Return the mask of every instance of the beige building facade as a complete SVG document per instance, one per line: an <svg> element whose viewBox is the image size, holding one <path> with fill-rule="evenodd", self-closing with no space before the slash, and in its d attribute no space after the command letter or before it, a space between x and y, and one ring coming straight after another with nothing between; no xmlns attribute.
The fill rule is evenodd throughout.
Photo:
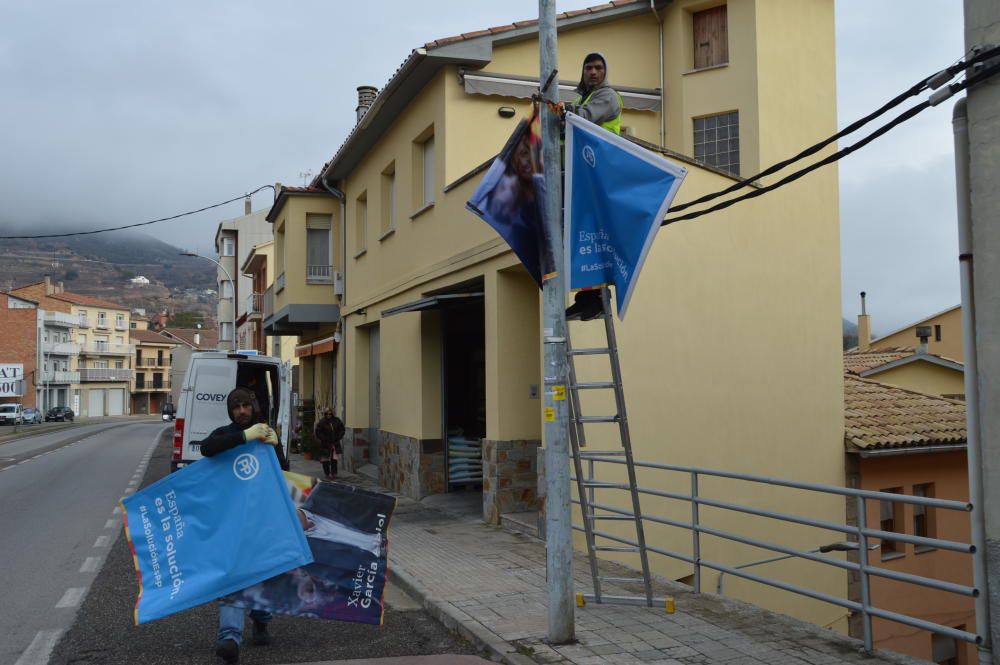
<svg viewBox="0 0 1000 665"><path fill-rule="evenodd" d="M484 519L496 523L503 514L543 509L538 462L542 443L540 291L501 238L464 208L484 170L529 108L538 70L537 26L529 21L437 40L415 50L381 91L359 90L358 124L308 188L281 188L268 218L274 225L276 274L265 334L294 336L303 348L301 391L317 405L331 401L346 422L345 466L375 475L383 485L413 497L448 491L481 492ZM840 343L838 183L835 169L823 169L797 183L699 220L663 228L651 249L625 323L617 323L635 457L841 486L844 480L842 370ZM598 49L607 56L609 81L623 92L625 134L690 170L677 203L719 190L836 132L833 4L819 0L776 2L734 0L727 2L621 2L559 16L559 60L565 86L572 89L584 54ZM845 522L844 503L836 497L793 497L758 486L705 482L703 494L777 511L789 509L816 519ZM838 608L732 578L726 592L828 626L846 630L846 614ZM822 545L815 531L722 511L703 512L710 525L805 550ZM846 597L846 576L787 561L770 575L840 597ZM705 538L701 555L731 565L762 558L758 549ZM685 530L653 525L646 540L668 550L689 551L691 538ZM309 266L326 254L307 245L327 241L334 284L310 283ZM680 520L690 517L690 506L649 498L643 511ZM478 450L481 471L455 475L452 463L461 448ZM655 573L688 579L691 565L662 557L653 561ZM688 477L640 476L640 484L686 492ZM713 32L706 51L700 45L707 10L724 13L724 30ZM773 352L761 352L768 331L782 331L780 372ZM574 323L574 345L596 346L597 331ZM610 435L596 432L591 445L601 450L616 446ZM611 401L595 397L583 410L597 413ZM624 505L626 496L600 497Z"/></svg>

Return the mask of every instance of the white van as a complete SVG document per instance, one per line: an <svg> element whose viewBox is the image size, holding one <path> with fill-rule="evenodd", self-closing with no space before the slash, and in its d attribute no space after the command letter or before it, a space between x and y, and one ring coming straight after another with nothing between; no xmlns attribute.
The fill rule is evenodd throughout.
<svg viewBox="0 0 1000 665"><path fill-rule="evenodd" d="M199 446L190 442L204 440L215 428L231 423L226 404L227 395L236 387L246 387L256 394L258 405L267 422L276 431L287 460L290 434L290 400L289 369L278 358L221 351L193 352L182 385L174 422L173 449L171 464L171 472L202 458Z"/></svg>
<svg viewBox="0 0 1000 665"><path fill-rule="evenodd" d="M4 403L6 404L0 404L0 425L8 424L13 425L23 424L23 408L21 404Z"/></svg>

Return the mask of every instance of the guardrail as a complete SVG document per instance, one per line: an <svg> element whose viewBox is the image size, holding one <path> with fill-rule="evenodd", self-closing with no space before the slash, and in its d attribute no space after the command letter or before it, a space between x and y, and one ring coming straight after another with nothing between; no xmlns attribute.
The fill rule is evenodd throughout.
<svg viewBox="0 0 1000 665"><path fill-rule="evenodd" d="M51 371L43 371L41 374L41 380L42 384L53 383L76 383L80 382L80 373L77 371Z"/></svg>
<svg viewBox="0 0 1000 665"><path fill-rule="evenodd" d="M122 368L82 368L79 370L81 382L96 381L131 381L133 374L133 370Z"/></svg>
<svg viewBox="0 0 1000 665"><path fill-rule="evenodd" d="M634 467L685 474L688 478L688 493L645 487L636 488L640 494L689 503L691 520L684 521L642 512L643 523L649 522L689 530L691 535L690 554L652 546L645 542L647 552L693 564L693 591L700 593L702 568L708 568L721 573L718 588L721 592L721 575L731 575L835 605L859 613L862 618L864 645L869 653L873 648L872 623L873 616L978 645L985 641L981 635L874 606L871 599L871 576L974 598L980 596L981 590L975 587L871 565L868 554L878 546L872 539L904 543L973 555L972 566L984 566L984 553L972 544L870 528L867 524L867 501L900 503L958 512L971 512L974 506L966 502L809 483L703 468L648 462L634 461ZM703 477L727 479L839 496L855 503L858 524L843 524L750 506L708 497L699 491L699 480ZM830 545L806 551L706 525L700 515L701 506L841 533L855 540L841 547ZM860 600L846 599L784 581L745 571L748 566L794 557L859 574ZM782 556L741 565L730 565L701 556L702 534L776 552ZM594 463L627 464L623 458L582 451L581 460L590 463L589 478L585 479L589 502L598 518L613 519L631 515L631 510L593 500L593 491L604 489L630 491L627 483L594 481ZM590 528L595 535L639 550L640 543L622 536L597 530L593 522ZM821 556L821 552L855 550L860 554L857 562ZM594 576L595 599L600 603L599 580ZM583 525L573 524L575 530L587 532ZM982 621L977 618L978 629L982 630ZM578 496L572 503L580 504ZM627 599L614 597L618 602Z"/></svg>
<svg viewBox="0 0 1000 665"><path fill-rule="evenodd" d="M332 283L332 265L307 265L306 277L307 282L320 283Z"/></svg>
<svg viewBox="0 0 1000 665"><path fill-rule="evenodd" d="M135 351L135 345L125 344L117 344L97 342L91 342L81 347L81 353L96 354L125 355L134 355Z"/></svg>
<svg viewBox="0 0 1000 665"><path fill-rule="evenodd" d="M42 348L44 353L48 354L67 355L77 355L80 351L80 345L69 342L43 342Z"/></svg>
<svg viewBox="0 0 1000 665"><path fill-rule="evenodd" d="M68 327L77 327L80 323L80 318L81 317L65 313L45 310L44 315L44 319L45 323L55 325L62 325Z"/></svg>
<svg viewBox="0 0 1000 665"><path fill-rule="evenodd" d="M246 311L248 315L260 314L262 313L263 299L263 294L259 293L252 293L247 297L246 304Z"/></svg>

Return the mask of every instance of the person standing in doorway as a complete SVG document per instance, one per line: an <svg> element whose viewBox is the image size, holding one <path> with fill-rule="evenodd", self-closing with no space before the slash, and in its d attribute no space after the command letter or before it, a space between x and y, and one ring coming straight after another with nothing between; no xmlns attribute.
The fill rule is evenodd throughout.
<svg viewBox="0 0 1000 665"><path fill-rule="evenodd" d="M333 410L328 407L324 410L323 417L317 424L315 430L316 435L322 447L321 459L326 479L332 479L336 477L338 470L338 465L342 452L342 442L345 432L345 427L343 422L335 416Z"/></svg>

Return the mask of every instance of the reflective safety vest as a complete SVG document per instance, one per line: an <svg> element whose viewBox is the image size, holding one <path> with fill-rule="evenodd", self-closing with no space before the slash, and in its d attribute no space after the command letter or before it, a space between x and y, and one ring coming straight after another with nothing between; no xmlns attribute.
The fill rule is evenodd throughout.
<svg viewBox="0 0 1000 665"><path fill-rule="evenodd" d="M621 118L624 107L622 98L620 94L616 92L619 102L619 112L614 118L599 124L604 128L618 135L621 135ZM588 94L586 98L579 97L572 103L582 106L586 106L590 99L597 90L597 88Z"/></svg>

